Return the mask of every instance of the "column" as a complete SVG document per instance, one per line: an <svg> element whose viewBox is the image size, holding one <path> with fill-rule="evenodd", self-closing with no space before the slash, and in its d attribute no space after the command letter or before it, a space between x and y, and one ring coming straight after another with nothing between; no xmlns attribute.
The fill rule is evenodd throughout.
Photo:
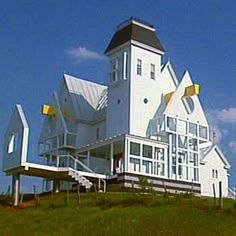
<svg viewBox="0 0 236 236"><path fill-rule="evenodd" d="M14 202L13 201L13 206L18 206L19 204L20 187L20 174L18 173L16 173L12 175L12 191Z"/></svg>
<svg viewBox="0 0 236 236"><path fill-rule="evenodd" d="M110 171L111 175L113 175L114 165L114 148L113 143L111 143L110 148Z"/></svg>

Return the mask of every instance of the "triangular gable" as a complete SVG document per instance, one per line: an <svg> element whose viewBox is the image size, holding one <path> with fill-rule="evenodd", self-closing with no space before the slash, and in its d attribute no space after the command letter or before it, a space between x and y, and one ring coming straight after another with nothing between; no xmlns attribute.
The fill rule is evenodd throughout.
<svg viewBox="0 0 236 236"><path fill-rule="evenodd" d="M62 113L62 110L59 103L58 98L56 93L54 93L51 103L51 106L54 107L55 111L55 115L53 116L46 116L41 133L40 137L40 141L45 141L45 139L50 138L54 137L52 136L57 136L58 134L62 134L68 132L67 126Z"/></svg>
<svg viewBox="0 0 236 236"><path fill-rule="evenodd" d="M215 152L220 158L224 164L227 169L229 169L231 167L227 159L221 150L217 145L213 145L211 149L210 149L206 152L204 157L202 158L202 162L207 162L207 158L209 157L212 152Z"/></svg>
<svg viewBox="0 0 236 236"><path fill-rule="evenodd" d="M154 119L163 114L163 112L166 106L164 95L173 91L175 91L178 85L178 80L176 76L170 61L168 61L162 66L161 70L161 74L160 78L158 82L161 89L161 98L160 103L157 109L153 118Z"/></svg>
<svg viewBox="0 0 236 236"><path fill-rule="evenodd" d="M5 134L4 144L3 163L3 171L7 171L23 165L26 163L27 159L28 146L29 132L29 127L21 105L16 105L15 109L10 119L7 130Z"/></svg>
<svg viewBox="0 0 236 236"><path fill-rule="evenodd" d="M164 111L164 114L175 117L178 116L181 120L181 118L185 120L188 119L191 121L195 122L199 122L204 125L208 126L208 123L205 115L202 108L198 95L195 95L191 96L194 106L194 108L192 112L189 111L188 105L184 98L182 97L185 95L185 91L186 87L193 85L190 75L188 71L186 71L181 82L176 90L173 94Z"/></svg>
<svg viewBox="0 0 236 236"><path fill-rule="evenodd" d="M165 77L170 78L175 86L176 87L177 87L179 83L177 77L171 64L170 61L168 61L162 66L161 71L161 76L164 76L162 77L167 76Z"/></svg>

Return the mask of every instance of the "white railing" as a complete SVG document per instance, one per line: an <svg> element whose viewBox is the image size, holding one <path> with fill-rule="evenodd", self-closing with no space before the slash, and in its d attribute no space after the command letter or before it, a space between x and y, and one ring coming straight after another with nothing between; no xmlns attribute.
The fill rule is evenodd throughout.
<svg viewBox="0 0 236 236"><path fill-rule="evenodd" d="M39 144L38 151L39 155L41 155L49 153L56 150L64 148L64 147L69 148L76 148L76 144L77 134L71 132L68 132L60 134L47 138L45 141L41 141Z"/></svg>
<svg viewBox="0 0 236 236"><path fill-rule="evenodd" d="M93 177L98 179L99 180L98 185L99 190L100 188L100 181L102 181L104 186L104 192L106 192L106 181L98 176L97 173L96 173L82 162L79 160L68 154L66 155L61 155L57 156L56 166L59 167L69 167L77 171L86 171L92 174Z"/></svg>
<svg viewBox="0 0 236 236"><path fill-rule="evenodd" d="M228 197L231 198L236 199L236 188L228 188Z"/></svg>

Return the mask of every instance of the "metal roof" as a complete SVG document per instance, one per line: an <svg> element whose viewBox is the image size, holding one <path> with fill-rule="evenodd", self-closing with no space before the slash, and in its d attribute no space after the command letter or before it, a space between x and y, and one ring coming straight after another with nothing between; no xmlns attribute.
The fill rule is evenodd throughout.
<svg viewBox="0 0 236 236"><path fill-rule="evenodd" d="M133 21L129 21L131 22L126 26L122 28L118 28L118 29L111 40L105 51L105 54L117 47L120 46L129 41L134 40L159 50L162 52L166 52L158 37L153 29L151 30L138 24L136 24L140 22Z"/></svg>
<svg viewBox="0 0 236 236"><path fill-rule="evenodd" d="M107 86L101 85L90 81L84 80L65 74L64 73L64 78L71 100L72 104L76 113L78 119L93 122L102 119L104 119L106 115L105 113L107 104Z"/></svg>

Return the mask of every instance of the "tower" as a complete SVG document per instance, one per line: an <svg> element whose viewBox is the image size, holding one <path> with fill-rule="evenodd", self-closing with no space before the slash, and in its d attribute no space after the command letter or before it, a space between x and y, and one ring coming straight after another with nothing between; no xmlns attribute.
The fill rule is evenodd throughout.
<svg viewBox="0 0 236 236"><path fill-rule="evenodd" d="M105 55L108 56L110 64L110 81L108 89L107 127L106 128L107 136L113 136L125 133L146 137L147 129L150 121L155 115L156 111L160 104L162 95L159 81L161 73L161 57L166 52L157 36L153 26L136 18L131 18L118 26L116 31L105 51Z"/></svg>

